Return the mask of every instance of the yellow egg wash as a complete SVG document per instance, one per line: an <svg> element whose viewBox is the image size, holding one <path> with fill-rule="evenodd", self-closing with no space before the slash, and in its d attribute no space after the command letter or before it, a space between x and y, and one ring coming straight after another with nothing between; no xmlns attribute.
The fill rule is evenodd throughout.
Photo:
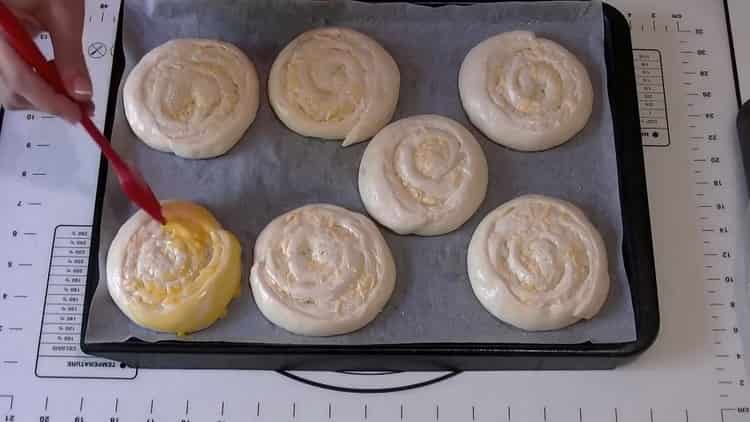
<svg viewBox="0 0 750 422"><path fill-rule="evenodd" d="M167 201L162 204L167 224L163 226L144 215L137 213L121 228L111 246L107 262L108 284L111 295L122 311L136 323L149 329L183 335L206 328L225 315L230 301L239 295L241 274L241 247L238 240L230 233L222 228L210 212L199 205L182 201Z"/></svg>

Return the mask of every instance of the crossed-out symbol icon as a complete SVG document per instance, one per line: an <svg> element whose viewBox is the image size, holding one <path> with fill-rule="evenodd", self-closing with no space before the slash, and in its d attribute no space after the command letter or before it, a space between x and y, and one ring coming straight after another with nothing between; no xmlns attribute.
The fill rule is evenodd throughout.
<svg viewBox="0 0 750 422"><path fill-rule="evenodd" d="M96 59L103 58L106 54L108 49L105 43L99 42L94 42L89 45L87 51L89 56Z"/></svg>

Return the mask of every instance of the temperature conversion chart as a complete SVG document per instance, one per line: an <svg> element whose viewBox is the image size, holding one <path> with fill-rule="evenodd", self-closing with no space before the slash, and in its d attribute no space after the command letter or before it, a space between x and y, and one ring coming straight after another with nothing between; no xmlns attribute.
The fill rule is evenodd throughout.
<svg viewBox="0 0 750 422"><path fill-rule="evenodd" d="M304 372L140 370L82 353L78 346L100 152L80 128L69 127L54 117L34 112L5 112L0 131L0 263L0 422L38 421L42 422L129 421L151 422L322 421L669 422L750 422L750 388L744 355L750 335L750 297L747 293L742 219L747 201L734 125L738 104L727 15L732 15L733 2L698 0L613 0L631 24L651 213L661 311L661 332L655 344L635 362L612 371L561 372L385 373L316 373ZM96 110L106 110L119 1L87 1L85 49L94 84ZM94 122L103 127L104 114L98 112ZM38 42L49 51L49 40L42 36Z"/></svg>

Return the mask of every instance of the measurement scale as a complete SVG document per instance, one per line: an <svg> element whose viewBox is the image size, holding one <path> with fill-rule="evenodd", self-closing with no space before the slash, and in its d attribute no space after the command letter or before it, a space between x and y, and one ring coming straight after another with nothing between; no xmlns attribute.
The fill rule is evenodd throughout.
<svg viewBox="0 0 750 422"><path fill-rule="evenodd" d="M738 245L746 198L739 168L734 121L737 110L724 8L721 2L617 0L612 3L627 14L632 30L639 96L660 295L662 327L657 343L634 363L612 371L570 372L483 372L461 374L430 384L440 373L387 374L295 373L301 380L270 372L234 371L159 371L128 368L107 360L83 355L78 347L84 285L99 154L83 132L42 113L6 112L0 133L0 221L0 422L36 420L83 422L89 420L132 421L432 421L629 422L750 421L750 396L741 336L749 311L743 267L744 251ZM88 1L85 42L98 110L106 110L112 47L120 4L112 1ZM415 384L430 385L384 394L358 394L350 391L397 390ZM94 120L101 128L104 116L98 113Z"/></svg>

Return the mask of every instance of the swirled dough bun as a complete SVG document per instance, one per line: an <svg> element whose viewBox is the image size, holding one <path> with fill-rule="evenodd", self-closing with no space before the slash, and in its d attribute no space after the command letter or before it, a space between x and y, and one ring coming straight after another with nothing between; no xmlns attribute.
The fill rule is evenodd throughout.
<svg viewBox="0 0 750 422"><path fill-rule="evenodd" d="M395 281L395 264L389 248L376 226L367 217L337 206L322 204L312 204L293 210L274 219L262 232L255 245L254 263L251 269L250 281L255 301L262 313L273 323L293 333L310 336L331 336L355 331L369 323L382 309L393 292Z"/></svg>
<svg viewBox="0 0 750 422"><path fill-rule="evenodd" d="M149 146L160 151L171 152L181 157L194 159L215 157L224 154L237 143L254 120L259 106L259 81L254 65L243 52L234 46L220 41L195 39L179 39L167 42L146 54L129 75L124 86L124 108L127 119L136 135Z"/></svg>
<svg viewBox="0 0 750 422"><path fill-rule="evenodd" d="M359 168L359 189L362 200L369 214L383 225L400 234L439 235L455 230L473 215L485 197L488 181L488 169L484 152L472 134L465 128L454 120L437 115L422 115L399 120L388 125L376 135L366 148Z"/></svg>
<svg viewBox="0 0 750 422"><path fill-rule="evenodd" d="M293 131L304 136L335 140L343 139L343 146L361 142L373 136L390 121L395 110L399 95L400 75L397 64L387 51L371 38L359 32L347 28L327 27L312 30L301 34L285 47L273 63L268 81L270 103L280 120Z"/></svg>
<svg viewBox="0 0 750 422"><path fill-rule="evenodd" d="M499 34L479 43L465 57L459 72L459 90L464 109L474 125L495 142L517 150L536 151L552 148L569 140L585 126L592 112L593 94L592 85L586 70L579 60L567 50L555 42L537 37L534 33L525 31L514 31Z"/></svg>
<svg viewBox="0 0 750 422"><path fill-rule="evenodd" d="M155 331L182 334L194 332L206 328L225 315L228 305L233 298L239 295L241 275L241 247L237 239L230 233L224 230L208 210L196 204L180 201L164 201L161 206L167 223L164 227L141 210L134 214L119 230L109 248L106 265L107 285L110 295L122 312L138 325Z"/></svg>
<svg viewBox="0 0 750 422"><path fill-rule="evenodd" d="M477 228L470 242L467 260L469 277L475 295L486 309L500 320L526 330L553 330L568 326L582 319L590 319L596 315L606 300L610 284L605 246L600 234L577 207L565 201L537 195L520 196L502 205L487 215Z"/></svg>

